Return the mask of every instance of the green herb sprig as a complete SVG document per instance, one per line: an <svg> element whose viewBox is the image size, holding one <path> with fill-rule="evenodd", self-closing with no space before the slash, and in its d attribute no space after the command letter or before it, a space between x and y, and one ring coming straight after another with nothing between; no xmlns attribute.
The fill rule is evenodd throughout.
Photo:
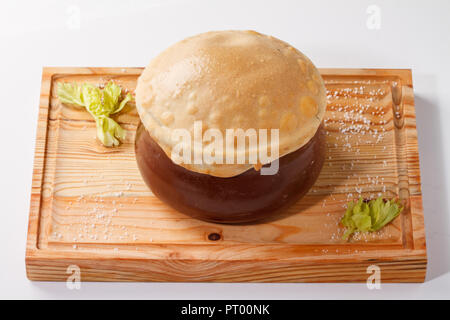
<svg viewBox="0 0 450 320"><path fill-rule="evenodd" d="M343 236L343 240L348 240L351 235L355 232L371 232L378 231L398 216L403 211L403 207L397 200L389 200L385 201L380 197L375 200L365 201L361 198L356 202L353 201L348 203L346 212L341 220L342 225L346 227L346 230Z"/></svg>
<svg viewBox="0 0 450 320"><path fill-rule="evenodd" d="M120 112L128 102L132 100L132 96L129 92L123 100L119 102L122 88L111 81L102 89L87 83L81 85L68 83L58 83L57 92L59 98L62 103L74 104L81 107L85 107L88 112L93 116L96 122L97 132L98 139L107 147L118 146L120 143L119 139L124 140L126 136L125 130L121 128L119 124L109 116Z"/></svg>

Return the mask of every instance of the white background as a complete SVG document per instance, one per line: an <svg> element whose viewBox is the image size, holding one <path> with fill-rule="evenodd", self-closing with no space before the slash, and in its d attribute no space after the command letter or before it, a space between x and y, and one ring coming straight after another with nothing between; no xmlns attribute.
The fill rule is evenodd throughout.
<svg viewBox="0 0 450 320"><path fill-rule="evenodd" d="M0 298L177 298L297 299L348 298L376 299L383 298L450 298L449 164L450 118L450 1L243 1L71 1L2 1L0 8L0 198ZM41 75L42 66L145 66L151 58L169 45L187 36L206 31L221 29L252 29L278 37L290 43L305 53L320 67L412 68L415 88L423 194L429 262L426 282L422 284L383 284L381 290L368 290L364 284L208 284L146 283L142 284L82 283L81 290L67 290L65 283L46 283L30 282L25 275L24 258ZM369 5L377 5L381 13L380 29L368 29L367 22L370 15L366 12Z"/></svg>

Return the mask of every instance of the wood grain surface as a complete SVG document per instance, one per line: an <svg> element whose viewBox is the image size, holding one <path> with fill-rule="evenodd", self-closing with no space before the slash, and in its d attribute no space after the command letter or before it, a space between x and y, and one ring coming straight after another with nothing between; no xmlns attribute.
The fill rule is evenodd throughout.
<svg viewBox="0 0 450 320"><path fill-rule="evenodd" d="M289 210L284 218L262 224L232 226L208 223L190 218L173 210L154 197L141 178L134 156L134 138L139 118L133 105L129 105L115 118L127 132L126 140L117 148L104 148L96 139L95 122L85 110L60 103L56 95L56 83L69 82L103 84L112 79L132 93L142 68L44 68L39 110L26 256L27 277L32 280L66 281L68 265L80 266L82 281L163 281L276 282L347 282L366 281L368 265L380 266L382 282L424 282L427 263L412 79L410 70L364 69L320 69L327 87L328 105L324 122L327 134L327 156L320 177L309 193ZM344 229L339 223L347 202L361 196L370 198L379 196L398 197L407 205L399 218L378 232L356 235L348 242L341 240Z"/></svg>

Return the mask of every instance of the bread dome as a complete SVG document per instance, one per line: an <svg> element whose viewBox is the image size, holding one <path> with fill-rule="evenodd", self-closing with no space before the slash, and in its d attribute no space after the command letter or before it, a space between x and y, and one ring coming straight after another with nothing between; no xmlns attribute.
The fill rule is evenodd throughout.
<svg viewBox="0 0 450 320"><path fill-rule="evenodd" d="M169 157L177 141L173 140L172 135L174 129L186 129L193 133L195 121L202 121L203 130L211 128L220 130L225 138L226 129L279 129L279 157L295 151L307 143L315 134L322 120L326 106L326 95L323 81L317 69L307 57L288 44L275 38L252 31L217 31L205 33L188 38L177 43L167 49L151 61L138 80L136 91L136 105L142 122L148 132ZM254 164L224 164L180 163L186 169L219 177L231 177L242 173L251 168ZM246 155L259 152L254 149L247 149Z"/></svg>

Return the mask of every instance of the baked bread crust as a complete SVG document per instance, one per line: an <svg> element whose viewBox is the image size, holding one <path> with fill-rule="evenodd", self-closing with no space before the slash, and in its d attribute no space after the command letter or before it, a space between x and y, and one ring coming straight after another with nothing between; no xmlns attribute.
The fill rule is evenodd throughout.
<svg viewBox="0 0 450 320"><path fill-rule="evenodd" d="M138 80L136 91L136 105L142 122L152 138L157 142L167 155L171 158L172 150L179 141L172 138L174 129L186 129L193 135L195 121L202 121L202 129L218 129L225 138L227 129L279 129L278 157L281 157L302 147L314 136L323 118L326 107L326 95L323 81L317 69L308 58L299 51L281 40L252 31L241 31L233 30L208 32L191 37L174 44L151 61ZM229 177L237 175L251 168L255 164L247 163L226 164L224 160L224 164L188 163L177 163L186 169L219 177ZM247 148L244 151L248 160L251 153L258 154L259 150ZM224 142L224 158L228 148ZM270 143L267 152L270 154ZM234 153L242 151L234 149Z"/></svg>

